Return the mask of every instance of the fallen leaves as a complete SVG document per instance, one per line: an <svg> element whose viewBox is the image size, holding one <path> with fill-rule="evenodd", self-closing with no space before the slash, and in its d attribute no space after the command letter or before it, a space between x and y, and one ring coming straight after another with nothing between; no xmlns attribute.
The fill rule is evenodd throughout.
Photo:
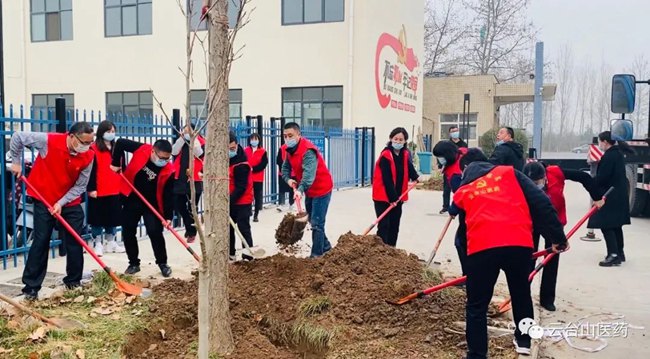
<svg viewBox="0 0 650 359"><path fill-rule="evenodd" d="M161 339L164 340L166 340L166 331L164 329L160 329L159 331L161 335Z"/></svg>
<svg viewBox="0 0 650 359"><path fill-rule="evenodd" d="M75 353L77 359L85 359L85 351L82 349L78 349Z"/></svg>
<svg viewBox="0 0 650 359"><path fill-rule="evenodd" d="M12 349L5 349L0 347L0 354L9 354L13 352L14 351L13 347Z"/></svg>
<svg viewBox="0 0 650 359"><path fill-rule="evenodd" d="M42 326L38 328L28 336L28 340L32 341L33 342L37 342L45 338L46 335L48 330L46 327Z"/></svg>

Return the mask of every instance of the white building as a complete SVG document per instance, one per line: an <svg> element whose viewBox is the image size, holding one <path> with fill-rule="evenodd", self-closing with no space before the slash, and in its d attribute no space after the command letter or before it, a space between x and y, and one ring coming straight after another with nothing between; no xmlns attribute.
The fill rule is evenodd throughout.
<svg viewBox="0 0 650 359"><path fill-rule="evenodd" d="M382 146L392 127L401 126L409 130L422 124L423 0L252 0L250 21L238 34L236 47L244 46L241 57L233 65L230 76L231 117L238 118L247 115L262 115L266 118L283 116L303 124L350 128L366 126L376 128L378 149ZM5 104L32 106L37 109L53 105L55 96L65 95L69 107L106 112L161 113L153 101L152 91L169 113L171 108L182 108L185 100L185 78L178 69L185 67L186 23L176 0L13 0L2 2L3 15ZM207 77L203 50L197 45L194 52L195 67L192 86L194 90L191 103L195 112L203 103ZM180 0L186 6L200 7L201 0ZM231 24L236 12L231 3ZM205 38L208 31L200 31L200 37Z"/></svg>

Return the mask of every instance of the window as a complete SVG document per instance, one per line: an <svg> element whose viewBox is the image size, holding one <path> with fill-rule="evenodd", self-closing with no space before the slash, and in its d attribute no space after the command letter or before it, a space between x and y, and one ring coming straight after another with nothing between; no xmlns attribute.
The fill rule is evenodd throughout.
<svg viewBox="0 0 650 359"><path fill-rule="evenodd" d="M344 0L282 0L282 25L329 22L337 22L344 21Z"/></svg>
<svg viewBox="0 0 650 359"><path fill-rule="evenodd" d="M32 94L32 119L37 120L55 120L55 102L57 98L65 98L65 109L68 114L72 114L74 110L74 94ZM36 122L32 124L32 131L46 132L54 131L56 124L44 124Z"/></svg>
<svg viewBox="0 0 650 359"><path fill-rule="evenodd" d="M72 40L73 36L72 25L72 0L31 0L31 36L32 42L54 41L65 40Z"/></svg>
<svg viewBox="0 0 650 359"><path fill-rule="evenodd" d="M342 107L343 87L339 86L333 87L282 88L282 114L288 122L293 121L302 125L323 127L330 128L342 128Z"/></svg>
<svg viewBox="0 0 650 359"><path fill-rule="evenodd" d="M197 120L202 121L206 120L209 111L202 109L206 103L206 90L190 90L190 116L193 121ZM242 89L231 89L229 92L229 120L240 120L242 117Z"/></svg>
<svg viewBox="0 0 650 359"><path fill-rule="evenodd" d="M207 30L208 25L208 21L205 20L201 21L201 15L203 3L203 0L187 0L187 13L191 14L191 18L190 27L191 31L198 30ZM229 22L229 28L234 29L237 23L239 12L240 4L239 0L229 0L227 13Z"/></svg>
<svg viewBox="0 0 650 359"><path fill-rule="evenodd" d="M110 119L118 124L118 131L125 134L143 134L152 131L151 126L153 123L153 93L148 91L146 92L106 92L106 105L107 119Z"/></svg>
<svg viewBox="0 0 650 359"><path fill-rule="evenodd" d="M440 139L443 140L448 139L449 129L453 126L459 127L461 133L461 137L465 136L463 126L463 114L440 114ZM469 123L469 134L465 140L478 140L477 131L477 124L478 120L477 113L470 113L468 121Z"/></svg>
<svg viewBox="0 0 650 359"><path fill-rule="evenodd" d="M152 34L152 0L105 0L105 36L110 37L139 35L145 35Z"/></svg>

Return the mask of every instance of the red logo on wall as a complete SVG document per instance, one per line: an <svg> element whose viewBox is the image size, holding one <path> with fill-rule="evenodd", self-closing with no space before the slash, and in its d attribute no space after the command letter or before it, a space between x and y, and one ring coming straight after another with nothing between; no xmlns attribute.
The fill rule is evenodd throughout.
<svg viewBox="0 0 650 359"><path fill-rule="evenodd" d="M398 38L388 33L384 33L380 36L377 44L375 62L375 87L379 103L382 108L389 107L408 112L415 112L417 99L418 77L416 71L419 67L419 61L412 48L408 48L406 38L406 32L403 25ZM388 48L386 52L383 49Z"/></svg>

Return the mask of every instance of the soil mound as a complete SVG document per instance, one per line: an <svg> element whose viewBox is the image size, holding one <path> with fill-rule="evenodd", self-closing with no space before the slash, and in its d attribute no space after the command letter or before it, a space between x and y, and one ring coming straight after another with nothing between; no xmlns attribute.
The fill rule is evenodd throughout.
<svg viewBox="0 0 650 359"><path fill-rule="evenodd" d="M236 349L230 358L259 358L270 359L316 357L339 358L412 358L416 357L439 358L460 357L464 351L464 334L451 326L453 321L464 321L464 291L452 288L403 306L395 306L385 303L386 299L395 299L440 282L440 275L424 271L417 257L385 245L375 236L358 236L348 233L340 238L337 246L324 256L317 259L302 259L278 255L247 263L236 263L230 267L230 305ZM154 298L150 306L151 325L147 330L134 333L124 351L128 358L195 358L198 334L197 319L197 281L168 280L154 289ZM509 337L491 341L491 356L505 358L515 357ZM166 338L162 339L160 328L166 332Z"/></svg>

